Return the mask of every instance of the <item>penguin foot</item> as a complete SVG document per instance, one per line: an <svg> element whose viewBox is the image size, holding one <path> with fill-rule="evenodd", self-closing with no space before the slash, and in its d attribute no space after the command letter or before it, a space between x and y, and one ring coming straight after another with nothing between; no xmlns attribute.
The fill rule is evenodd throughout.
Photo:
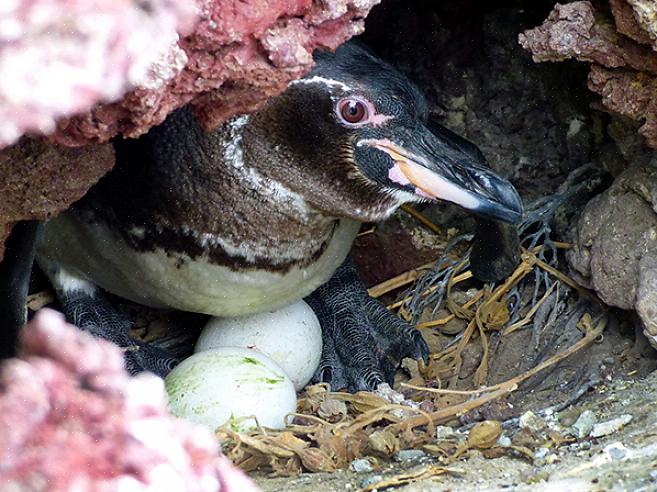
<svg viewBox="0 0 657 492"><path fill-rule="evenodd" d="M56 290L66 319L83 330L93 335L111 342L122 348L125 354L126 368L130 374L136 374L143 371L149 371L161 377L166 376L179 361L160 349L134 339L128 335L133 322L112 304L103 291L91 283L73 276L61 269L52 270L48 268L49 275Z"/></svg>
<svg viewBox="0 0 657 492"><path fill-rule="evenodd" d="M423 359L426 363L429 353L426 343L419 332L390 312L379 302L368 295L351 262L347 260L336 272L331 280L311 294L306 300L318 317L323 333L323 351L319 367L313 378L314 382L329 382L333 390L345 388L351 391L374 390L380 384L386 382L391 384L395 373L404 358Z"/></svg>

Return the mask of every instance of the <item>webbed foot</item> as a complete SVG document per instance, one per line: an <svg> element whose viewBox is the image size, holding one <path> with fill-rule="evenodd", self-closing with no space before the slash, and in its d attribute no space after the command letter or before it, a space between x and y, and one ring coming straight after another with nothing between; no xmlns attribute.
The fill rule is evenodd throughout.
<svg viewBox="0 0 657 492"><path fill-rule="evenodd" d="M348 259L335 273L331 280L312 293L306 300L318 317L322 328L324 345L320 364L313 380L329 382L334 390L346 388L352 391L373 390L382 382L392 383L396 371L405 357L427 360L429 353L427 345L419 332L390 312L378 301L370 297L351 263Z"/></svg>
<svg viewBox="0 0 657 492"><path fill-rule="evenodd" d="M161 377L166 376L179 361L162 350L156 347L134 339L128 335L133 322L126 315L113 305L103 291L87 281L76 278L61 270L54 275L50 275L62 306L62 310L68 321L85 331L116 344L124 350L126 367L129 373L134 374L144 371L149 371Z"/></svg>

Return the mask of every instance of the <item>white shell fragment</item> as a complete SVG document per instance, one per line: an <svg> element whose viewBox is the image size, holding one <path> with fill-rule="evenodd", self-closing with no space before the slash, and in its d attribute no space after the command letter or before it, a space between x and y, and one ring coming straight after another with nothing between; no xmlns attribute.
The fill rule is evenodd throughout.
<svg viewBox="0 0 657 492"><path fill-rule="evenodd" d="M169 409L174 415L206 426L213 430L227 422L236 431L243 432L257 428L254 418L243 419L243 417L256 416L259 424L266 427L280 429L285 427L285 415L296 411L296 394L293 384L280 367L273 361L257 351L234 347L227 347L209 350L195 354L181 362L165 379L166 388L169 395Z"/></svg>
<svg viewBox="0 0 657 492"><path fill-rule="evenodd" d="M312 377L319 364L322 350L322 338L320 324L312 309L302 300L296 303L277 310L247 316L231 318L211 318L200 335L195 348L195 352L221 347L233 346L254 349L265 354L281 366L293 382L297 391L302 390Z"/></svg>
<svg viewBox="0 0 657 492"><path fill-rule="evenodd" d="M597 423L593 426L590 436L596 438L605 436L611 434L620 430L632 420L634 416L627 414L625 414L618 417L608 421Z"/></svg>

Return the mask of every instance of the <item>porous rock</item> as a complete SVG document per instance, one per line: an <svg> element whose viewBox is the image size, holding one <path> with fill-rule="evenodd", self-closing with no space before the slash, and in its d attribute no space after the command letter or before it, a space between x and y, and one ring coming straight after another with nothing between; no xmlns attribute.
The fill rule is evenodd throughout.
<svg viewBox="0 0 657 492"><path fill-rule="evenodd" d="M639 43L648 45L651 44L651 40L648 34L638 22L635 16L635 13L631 5L625 0L609 0L610 7L618 32L630 38Z"/></svg>
<svg viewBox="0 0 657 492"><path fill-rule="evenodd" d="M588 82L589 89L601 95L603 104L610 110L636 120L644 122L639 131L645 138L650 147L657 148L657 106L654 95L657 84L657 53L652 49L657 49L657 14L654 2L635 0L612 0L611 5L615 23L596 9L587 1L578 1L567 4L557 4L544 23L519 35L519 43L532 53L533 61L560 61L571 58L592 64Z"/></svg>
<svg viewBox="0 0 657 492"><path fill-rule="evenodd" d="M55 141L68 145L81 145L91 142L103 142L119 133L129 137L137 136L163 121L170 112L188 103L192 103L201 124L207 129L214 128L231 116L254 111L269 97L282 92L290 81L300 77L313 67L312 52L315 48L333 49L351 37L362 32L364 18L379 0L275 0L198 0L200 18L193 33L181 39L179 45L187 60L183 68L158 88L138 88L116 103L100 105L88 113L60 121L57 131L52 137Z"/></svg>
<svg viewBox="0 0 657 492"><path fill-rule="evenodd" d="M608 190L592 199L587 205L579 220L573 249L566 254L573 274L582 285L595 290L606 304L624 309L636 309L644 325L644 331L653 345L657 347L657 228L657 168L649 165L631 167L622 173Z"/></svg>
<svg viewBox="0 0 657 492"><path fill-rule="evenodd" d="M196 16L193 3L185 0L98 0L76 1L50 0L19 0L6 2L0 8L0 149L14 142L25 132L47 134L54 130L57 119L89 110L95 103L118 100L126 91L138 86L156 87L174 75L185 64L185 54L177 45L178 31L187 32Z"/></svg>
<svg viewBox="0 0 657 492"><path fill-rule="evenodd" d="M0 489L60 492L72 490L105 491L133 490L138 491L181 490L191 491L254 492L258 489L225 458L219 456L215 439L208 430L170 416L166 410L166 395L161 379L146 373L133 378L125 372L122 352L118 347L89 335L66 323L60 314L45 309L23 330L21 356L4 362L0 370Z"/></svg>
<svg viewBox="0 0 657 492"><path fill-rule="evenodd" d="M0 226L0 259L3 251L2 245L13 224L20 220L35 219L40 220L48 218L81 198L90 186L99 180L114 165L114 153L110 144L95 144L80 148L70 148L53 144L40 140L24 138L18 143L0 152Z"/></svg>

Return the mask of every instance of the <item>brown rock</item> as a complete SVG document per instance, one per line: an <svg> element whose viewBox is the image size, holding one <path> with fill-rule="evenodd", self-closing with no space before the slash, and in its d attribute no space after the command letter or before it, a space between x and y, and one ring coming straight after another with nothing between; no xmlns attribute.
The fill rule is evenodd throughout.
<svg viewBox="0 0 657 492"><path fill-rule="evenodd" d="M574 247L566 256L576 278L584 285L595 290L606 304L624 309L637 309L652 343L657 347L657 290L654 286L657 282L657 186L657 168L647 165L631 167L620 175L609 189L589 202L580 218Z"/></svg>
<svg viewBox="0 0 657 492"><path fill-rule="evenodd" d="M611 68L625 67L657 74L657 55L648 48L637 44L618 33L610 21L599 14L588 1L579 1L563 5L558 3L545 22L540 26L520 34L518 39L521 45L532 52L532 57L536 62L553 61L561 61L572 58L582 61L593 62Z"/></svg>
<svg viewBox="0 0 657 492"><path fill-rule="evenodd" d="M641 259L639 267L637 293L635 307L643 323L644 329L644 333L653 347L657 348L657 252L653 251L647 251ZM649 232L654 235L655 231L654 229Z"/></svg>
<svg viewBox="0 0 657 492"><path fill-rule="evenodd" d="M609 109L613 111L636 120L641 120L645 121L639 130L650 147L657 148L657 97L657 77L640 71L618 70L610 70L593 64L589 74L588 85L591 90L601 95L603 104Z"/></svg>
<svg viewBox="0 0 657 492"><path fill-rule="evenodd" d="M651 45L651 40L648 34L638 22L637 22L634 11L630 5L624 0L609 0L611 10L618 32L628 37L641 44Z"/></svg>
<svg viewBox="0 0 657 492"><path fill-rule="evenodd" d="M657 51L657 3L653 0L626 0L632 6L637 23L647 32L652 42L653 48Z"/></svg>
<svg viewBox="0 0 657 492"><path fill-rule="evenodd" d="M92 145L82 148L68 148L39 140L23 139L19 143L0 152L0 194L3 198L0 202L0 242L4 242L11 229L13 223L20 220L39 219L46 219L54 215L82 197L89 187L99 180L114 165L114 153L111 144Z"/></svg>
<svg viewBox="0 0 657 492"><path fill-rule="evenodd" d="M657 148L657 103L654 96L657 88L657 52L636 42L648 44L652 40L653 47L657 47L657 7L654 2L643 2L639 0L611 0L611 5L618 33L609 20L595 10L589 1L579 1L564 5L557 4L543 25L520 34L519 41L522 46L531 51L534 61L559 61L572 58L592 64L588 84L591 90L603 96L603 104L610 110L637 120L646 120L640 130L650 147Z"/></svg>

